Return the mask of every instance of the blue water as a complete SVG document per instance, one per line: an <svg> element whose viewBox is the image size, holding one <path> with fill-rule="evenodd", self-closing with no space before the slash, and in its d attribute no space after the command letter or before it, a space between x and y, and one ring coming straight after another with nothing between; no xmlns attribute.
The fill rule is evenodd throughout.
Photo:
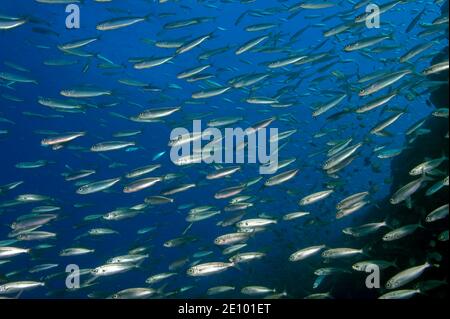
<svg viewBox="0 0 450 319"><path fill-rule="evenodd" d="M300 298L323 289L313 290L314 270L323 266L319 255L303 263L289 263L288 256L300 248L321 244L334 247L358 246L342 233L342 228L359 225L373 205L390 194L390 159L378 159L372 150L387 143L387 149L404 146L406 129L434 110L426 104L427 94L419 94L410 100L400 94L387 105L393 108L406 108L406 113L388 129L392 137L377 137L368 133L373 126L394 113L383 112L383 107L361 115L351 113L335 121L326 120L328 116L347 108L354 108L369 100L358 97L358 89L334 109L317 118L311 117L313 107L345 92L340 81L330 73L337 70L346 76L344 80L358 88L357 77L379 70L398 70L402 68L397 59L408 49L423 41L417 38L419 26L406 36L404 29L425 5L428 9L421 21L429 23L439 16L441 8L432 1L412 2L399 5L381 16L381 28L343 34L329 39L316 52L312 49L324 42L323 31L342 23L339 14L353 9L351 1L339 1L336 7L318 10L304 10L289 20L286 8L294 5L293 1L256 1L246 4L224 1L189 1L160 3L139 0L102 3L87 1L81 5L81 28L69 30L65 28L65 5L42 4L29 0L8 1L1 0L0 14L38 18L41 23L28 23L15 29L0 32L0 61L10 61L27 68L38 83L15 83L11 89L0 87L0 93L21 97L23 103L0 99L0 116L12 120L14 124L0 122L0 128L10 132L0 139L1 158L0 185L23 180L22 185L0 197L0 201L12 200L19 194L41 194L53 197L52 205L60 206L59 218L40 229L57 233L57 239L14 243L15 246L31 248L32 254L13 257L10 263L0 265L3 282L26 280L45 280L46 286L22 293L25 298L68 298L105 297L126 288L147 287L144 280L154 274L167 271L170 263L188 257L188 262L175 272L179 274L156 285L168 292L192 285L191 290L171 296L183 298L205 297L208 288L218 285L235 285L236 291L222 296L241 298L240 288L247 285L261 285L288 292L292 298ZM163 242L182 235L188 224L184 219L189 209L181 209L186 203L196 206L211 205L223 209L228 201L213 199L217 191L258 177L258 164L244 165L242 171L228 178L205 182L205 173L215 169L206 164L184 167L175 166L170 159L168 142L171 130L176 127L192 128L191 119L210 113L203 121L225 116L242 116L244 120L236 124L245 128L268 117L291 115L297 122L276 120L271 126L283 131L298 129L280 153L280 158L296 157L297 161L286 169L299 168L300 172L293 180L276 187L262 188L265 178L242 193L256 196L255 206L247 210L245 218L252 218L264 213L275 218L299 210L298 201L304 196L324 189L331 180L321 169L326 154L307 156L328 148L326 142L352 137L354 142L365 141L356 159L339 174L341 184L329 198L304 209L311 213L308 217L288 222L281 221L251 238L243 251L261 251L267 254L265 258L207 277L192 278L185 274L194 253L203 249L214 251L201 261L227 261L213 241L217 236L234 231L232 227L221 228L215 224L231 214L226 212L207 220L194 223L188 234L197 238L196 242L174 248L164 248ZM329 52L325 62L278 69L274 73L299 72L291 82L282 75L265 80L256 91L256 96L273 96L283 87L300 83L296 89L287 93L285 98L296 101L289 109L247 103L248 91L233 89L220 96L202 100L203 104L186 104L193 93L208 87L203 81L191 83L176 78L176 74L202 64L212 64L205 72L216 75L212 80L222 85L235 76L268 71L263 63L287 57L290 51L308 55ZM163 165L149 176L179 173L183 177L133 194L123 194L124 180L107 191L88 195L77 195L74 182L66 182L61 174L70 170L93 169L97 172L85 180L94 181L122 176L133 169L154 163ZM96 285L75 291L65 291L65 265L76 264L82 269L96 268L112 257L121 255L138 246L148 247L149 257L136 270L95 280ZM88 99L95 107L87 107L85 113L61 113L38 104L37 97L61 98L59 91L87 83L113 91L114 95ZM172 196L174 203L147 208L146 213L121 221L98 220L84 223L83 217L93 214L104 214L120 207L128 207L142 203L145 197L159 194L163 189L183 183L197 183L198 187ZM137 71L127 59L139 57L161 57L173 54L174 50L158 48L142 39L158 40L191 39L214 31L212 39L160 66ZM97 68L102 59L64 55L56 46L63 43L96 36L101 38L82 49L102 56L123 67L109 70ZM234 54L235 49L250 39L267 34L280 34L279 47L289 46L282 53L247 52L240 56ZM36 130L50 130L58 132L85 131L87 135L70 143L85 150L65 148L56 151L39 145L45 135L36 134ZM343 47L359 38L392 33L394 38L376 46L397 45L396 49L381 53L344 52ZM335 204L347 196L361 191L370 191L372 203L349 217L335 220ZM147 109L182 105L182 110L164 119L164 123L139 123L113 116L111 111L130 118ZM44 203L30 203L0 210L0 240L7 239L11 223ZM104 32L94 29L100 21L127 16L151 15L149 20L125 28ZM106 158L88 150L93 144L109 140L130 140L136 142L138 150L106 152ZM216 17L212 21L174 30L164 30L163 25L169 22L201 16ZM93 248L96 253L75 257L59 257L60 250L74 246ZM121 84L118 79L131 78L162 89L162 92L144 92L138 88ZM276 7L283 11L264 17L246 16L235 26L236 19L246 10L265 10ZM118 235L76 238L91 228L104 227L116 230ZM258 23L280 23L270 31L246 32L243 27ZM34 169L18 169L16 163L47 159L49 165ZM229 45L230 49L199 63L197 57L205 51ZM58 267L41 273L29 274L29 268L44 263L58 263ZM43 61L61 58L78 61L71 66L47 66ZM126 138L113 138L113 134L122 130L143 130L142 134ZM431 58L416 59L412 66L419 71L429 66ZM62 117L58 118L40 118L23 115L24 111ZM310 27L290 46L289 38L305 26ZM33 32L32 27L44 27L59 34L53 35ZM316 139L313 135L324 129L338 129L334 133ZM148 234L138 235L137 230L151 225L157 228ZM329 74L328 78L318 84L311 84L312 79ZM430 52L438 52L449 40L436 44ZM335 64L322 73L316 71L333 60ZM35 249L43 242L54 246L46 249ZM2 63L0 71L17 72ZM44 276L59 272L61 276L48 279ZM151 159L162 151L167 152L155 161ZM352 13L351 18L363 12L364 7ZM382 213L371 221L383 221ZM76 203L90 204L81 208L74 207ZM119 167L108 167L113 163L124 163ZM174 16L160 17L165 12ZM386 89L374 97L387 93Z"/></svg>

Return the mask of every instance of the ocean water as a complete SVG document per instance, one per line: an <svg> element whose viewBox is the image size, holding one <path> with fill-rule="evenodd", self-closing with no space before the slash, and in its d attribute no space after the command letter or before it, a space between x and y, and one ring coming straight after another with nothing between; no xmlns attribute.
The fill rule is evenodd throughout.
<svg viewBox="0 0 450 319"><path fill-rule="evenodd" d="M0 22L24 20L21 26L0 30L0 162L0 246L26 248L29 252L8 258L0 256L0 286L25 281L37 282L39 286L7 292L1 296L28 298L105 298L128 288L149 288L147 298L260 298L285 292L284 298L304 298L312 294L333 298L376 298L387 292L385 282L399 271L428 262L442 265L425 270L425 276L401 287L410 290L425 279L440 281L436 288L414 297L429 298L446 296L447 261L448 242L437 237L448 228L448 216L430 224L424 220L429 212L448 203L448 184L430 197L423 192L448 175L448 139L425 125L408 134L408 130L421 119L432 119L449 128L446 117L431 114L438 108L447 108L429 103L430 95L449 81L425 76L423 71L437 62L447 61L447 67L437 74L448 73L448 10L441 11L442 1L393 1L396 5L381 14L378 28L352 22L371 2L336 1L305 1L300 9L296 1L142 1L86 1L78 3L80 28L67 29L67 3L41 3L32 0L0 1ZM280 141L279 160L294 158L295 162L271 175L259 174L260 163L242 163L240 171L220 179L208 180L205 176L222 167L238 165L231 163L176 165L171 158L171 130L181 127L192 131L193 120L201 120L204 129L210 120L233 116L241 119L228 127L244 129L274 116L270 127L283 131L296 130L289 138ZM238 231L234 224L223 228L218 223L242 212L241 220L261 218L275 222L249 235L244 248L227 256L214 241L218 236ZM105 265L110 258L126 255L137 247L145 258L123 273L96 277L89 271L81 276L81 287L67 288L66 266L75 265L84 271ZM442 160L417 192L395 206L388 201L399 188L422 175L399 179L394 169L410 171L416 164L443 156ZM358 238L344 234L342 229L387 220L392 229L421 221L425 228L396 241L383 242L382 236L390 230L384 227L368 237ZM160 195L169 188L192 183L195 187L169 196L174 202L140 207L136 216L120 220L108 220L102 217L111 211L142 204L147 197ZM350 163L334 174L322 169L332 146L352 138L348 145L361 144ZM381 289L366 288L366 274L352 270L353 263L371 259L395 261L397 266L381 271ZM57 206L58 211L38 213L58 215L37 229L24 229L24 237L11 235L14 222L29 219L34 207ZM215 199L217 191L244 184L243 194L253 206L237 212L227 212L230 198ZM336 204L350 195L368 191L368 204L343 218L336 219ZM208 262L227 262L228 269L205 276L188 276L188 268ZM151 123L132 120L147 109L181 107L176 112ZM76 192L80 185L120 177L121 181L104 191L83 195ZM360 96L360 90L401 70L410 70L405 76L367 96ZM411 168L393 164L396 157L381 159L380 151L398 148L414 157ZM57 149L43 145L40 141L70 132L86 133ZM131 193L122 192L131 181L149 177L167 177L153 186ZM186 221L190 208L206 206L221 213L191 224ZM101 22L139 16L143 21L111 30L97 30ZM129 141L136 145L105 152L91 152L92 145L108 141ZM206 65L209 78L192 82L176 77L182 72ZM363 253L332 259L320 257L321 252L333 248L364 249ZM288 257L298 249L325 244L320 253L293 263ZM179 47L208 34L204 42L181 54L175 48L158 48L158 42L179 42ZM266 79L242 88L234 87L230 79L254 74L267 74ZM387 103L361 114L355 111L368 102L392 92L398 93ZM227 258L243 252L264 252L263 258L233 265ZM275 186L263 186L268 179L290 169L299 169L294 178ZM305 196L328 189L334 192L328 197L305 207L298 204ZM404 64L399 59L414 47L428 42L433 45ZM70 110L42 105L40 98L57 99L78 106ZM124 176L134 169L153 164L162 165L152 172L134 179ZM328 276L314 289L317 268L332 267L342 271ZM102 92L101 96L64 97L61 90L82 90ZM222 94L207 98L192 98L196 92L223 87L231 88ZM168 63L137 70L140 61L172 56ZM404 113L378 135L370 132L377 124L398 113ZM60 256L61 250L78 246L96 251L78 256ZM73 181L66 181L63 174L95 169L95 174ZM241 55L235 53L245 42L267 35L266 39ZM312 116L315 109L346 94L344 99L323 114ZM272 69L270 63L301 55L300 63ZM253 295L240 292L246 286L264 286L273 291ZM151 285L145 282L149 276L172 271L173 276ZM93 237L85 234L92 228L110 228L117 233ZM42 231L54 233L56 237L26 241L26 235ZM91 38L92 42L72 50L61 50L61 45ZM323 33L345 22L350 29L331 37ZM23 193L49 196L39 201L16 201ZM235 289L218 295L206 294L209 288L226 285ZM191 241L176 247L164 247L165 242L183 236ZM287 221L282 216L297 211L309 212L307 216ZM260 24L271 24L268 29L249 33L245 27ZM43 167L19 168L17 163L44 161ZM416 146L443 140L424 152L413 152ZM273 103L249 103L248 97L273 98ZM348 52L343 48L356 41L367 47ZM113 137L117 132L140 130L135 136ZM171 29L170 22L189 21L193 24ZM368 82L359 81L366 75L385 72ZM220 48L221 52L201 60L201 55ZM50 268L35 272L35 266L53 264ZM18 181L24 182L11 190L4 186ZM432 62L440 52L447 52L446 58ZM140 84L126 86L123 79L131 79ZM306 4L325 5L321 8L307 8ZM388 1L372 1L382 8ZM260 177L258 182L250 186L247 182ZM150 227L154 228L143 234L137 231ZM378 43L366 44L369 39L378 39ZM90 215L98 215L96 219L86 220ZM166 174L177 174L172 180Z"/></svg>

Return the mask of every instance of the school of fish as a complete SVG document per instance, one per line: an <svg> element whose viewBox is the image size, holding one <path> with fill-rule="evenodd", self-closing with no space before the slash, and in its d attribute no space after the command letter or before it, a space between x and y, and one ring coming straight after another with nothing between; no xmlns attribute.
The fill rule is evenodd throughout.
<svg viewBox="0 0 450 319"><path fill-rule="evenodd" d="M448 200L423 209L416 206L418 195L433 198L448 191L448 145L443 145L441 154L420 158L409 169L409 181L388 193L385 207L376 191L386 186L370 183L372 173L390 175L389 163L425 135L432 144L432 131L423 125L429 117L448 122L448 107L433 109L426 105L430 93L448 82L433 78L449 71L448 56L434 60L448 44L448 12L440 10L445 1L292 0L153 1L77 0L31 0L42 10L30 15L7 13L0 3L0 42L7 56L0 64L0 156L7 159L11 152L23 159L11 165L1 163L0 186L0 298L65 297L130 299L199 297L280 298L341 298L333 278L345 278L363 289L374 267L381 272L381 285L371 297L383 299L401 299L432 295L434 290L447 285L446 275L421 281L421 277L442 267L440 251L448 251ZM269 127L279 127L279 166L268 174L259 174L260 164L197 163L202 154L169 161L170 148L202 138L194 134L169 139L170 129L189 126L199 118L213 128L244 127L257 132ZM80 5L82 30L69 30L48 22L42 11L59 12L64 17L66 4ZM298 269L311 280L286 279L304 292L271 282L271 278ZM416 235L427 245L415 248L424 258L414 260L400 253ZM379 6L381 24L377 29L366 26L371 17L364 9L373 2ZM403 216L386 218L387 210L406 208L415 222L402 224ZM79 284L71 287L66 265L78 265ZM21 48L11 48L6 39L16 35ZM140 283L113 280L122 276L139 278ZM359 223L357 217L370 211L369 222ZM30 144L41 149L39 157L28 151ZM32 32L33 39L20 38L20 31ZM323 230L331 227L340 233L327 236ZM32 59L24 61L22 50L30 52ZM82 20L90 8L90 22ZM138 220L138 229L126 226ZM30 129L29 122L43 129ZM15 150L3 145L10 141Z"/></svg>

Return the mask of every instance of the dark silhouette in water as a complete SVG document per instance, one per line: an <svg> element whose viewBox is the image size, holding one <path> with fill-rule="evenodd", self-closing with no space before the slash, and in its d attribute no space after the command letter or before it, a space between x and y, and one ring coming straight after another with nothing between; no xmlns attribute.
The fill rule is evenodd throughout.
<svg viewBox="0 0 450 319"><path fill-rule="evenodd" d="M378 232L371 236L362 238L358 243L367 249L368 259L380 259L395 262L398 268L391 267L381 272L381 293L387 292L383 285L393 276L404 269L429 262L440 266L427 269L420 278L399 289L415 289L415 284L429 280L441 280L447 282L435 288L425 292L428 298L448 298L449 294L447 279L448 269L448 253L446 243L440 242L436 237L442 232L449 229L448 220L442 220L431 223L425 223L425 216L435 209L447 203L449 194L448 187L443 188L431 196L425 196L426 189L446 176L439 176L415 193L412 197L412 205L410 210L404 203L393 205L389 202L391 195L380 202L362 218L355 218L354 225L359 225L386 220L392 228L397 228L405 225L421 223L425 228L419 228L411 235L393 242L385 242L381 240L382 232ZM390 195L402 187L420 176L409 176L409 171L414 167L427 160L449 155L448 124L448 119L429 115L420 129L430 130L427 134L420 135L413 139L406 139L411 141L400 155L394 158L391 164L391 176L392 182ZM335 298L376 298L380 294L374 289L366 289L364 283L369 274L362 274L344 275L336 278L331 290L332 294ZM449 108L449 102L448 84L449 76L448 71L428 76L431 81L441 81L445 83L424 94L430 94L427 107L436 108ZM432 60L431 65L447 60L449 56L448 45ZM448 175L448 160L438 167ZM442 13L448 13L448 0L442 6ZM353 246L357 246L353 240Z"/></svg>

